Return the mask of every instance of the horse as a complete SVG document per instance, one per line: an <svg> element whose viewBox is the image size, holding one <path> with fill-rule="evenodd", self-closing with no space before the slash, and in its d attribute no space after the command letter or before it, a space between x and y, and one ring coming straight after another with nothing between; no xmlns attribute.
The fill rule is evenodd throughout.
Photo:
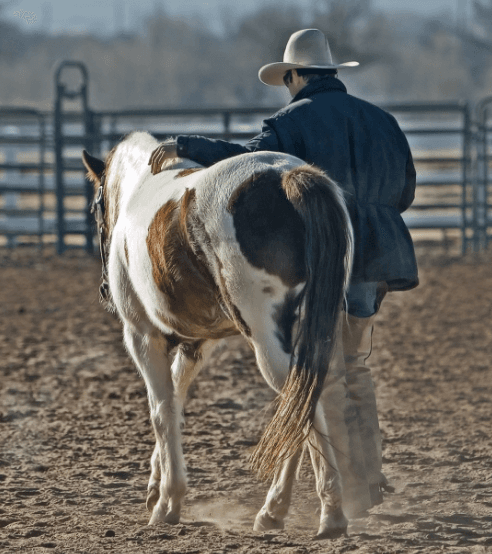
<svg viewBox="0 0 492 554"><path fill-rule="evenodd" d="M146 505L151 514L149 525L159 522L178 524L186 485L186 474L181 442L182 415L187 391L216 345L225 338L241 333L255 353L257 364L266 382L278 393L275 413L251 456L252 467L261 478L273 478L272 486L254 522L255 532L283 528L291 496L292 483L304 449L310 451L322 510L317 538L334 537L346 533L348 521L343 510L339 470L344 456L338 458L329 438L328 406L323 399L336 346L337 328L350 275L353 233L341 189L322 171L288 154L267 152L241 154L205 168L189 160L175 159L160 174L152 175L147 161L159 142L147 132L133 131L114 147L104 161L83 152L83 162L97 193L95 203L103 262L103 296L122 321L124 342L145 382L156 443L150 462L151 470Z"/></svg>

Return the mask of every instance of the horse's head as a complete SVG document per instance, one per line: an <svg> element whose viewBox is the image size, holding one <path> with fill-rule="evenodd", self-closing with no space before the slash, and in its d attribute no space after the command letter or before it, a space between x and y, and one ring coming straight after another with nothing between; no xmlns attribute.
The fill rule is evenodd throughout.
<svg viewBox="0 0 492 554"><path fill-rule="evenodd" d="M93 183L94 187L95 200L94 205L96 218L102 217L103 221L97 223L104 224L108 239L109 239L118 215L119 177L111 170L116 148L115 146L108 154L105 161L99 159L89 154L87 151L83 150L82 157L84 165L87 170L87 178ZM98 204L101 209L98 215Z"/></svg>
<svg viewBox="0 0 492 554"><path fill-rule="evenodd" d="M108 192L108 187L106 182L106 177L114 151L111 151L107 157L105 162L89 154L87 151L83 150L82 157L83 163L87 170L87 178L94 184L95 194L95 198L93 206L98 227L99 243L103 267L102 282L100 289L100 294L101 300L105 306L109 311L113 311L114 308L109 290L107 278L107 259L112 231L117 215L116 201L107 202L111 195Z"/></svg>

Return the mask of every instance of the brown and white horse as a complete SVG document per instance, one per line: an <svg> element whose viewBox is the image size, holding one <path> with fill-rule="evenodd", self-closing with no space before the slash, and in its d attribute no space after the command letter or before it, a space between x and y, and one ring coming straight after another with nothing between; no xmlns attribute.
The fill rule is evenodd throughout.
<svg viewBox="0 0 492 554"><path fill-rule="evenodd" d="M240 155L202 169L189 161L175 160L171 168L153 176L147 162L158 143L149 133L133 132L118 144L104 162L83 152L83 160L91 180L102 195L104 213L98 200L102 233L102 250L106 253L110 301L124 325L124 343L145 380L156 439L146 505L152 513L150 522L178 523L187 483L180 434L181 415L187 391L219 339L241 333L255 352L258 366L267 383L279 394L276 412L254 452L251 465L263 477L273 477L273 485L254 525L258 531L282 527L290 499L293 479L304 445L310 450L321 504L320 537L331 537L346 532L347 522L341 505L341 488L336 458L328 437L329 423L321 399L334 348L337 323L348 281L352 247L352 230L340 190L323 172L287 154L263 152Z"/></svg>

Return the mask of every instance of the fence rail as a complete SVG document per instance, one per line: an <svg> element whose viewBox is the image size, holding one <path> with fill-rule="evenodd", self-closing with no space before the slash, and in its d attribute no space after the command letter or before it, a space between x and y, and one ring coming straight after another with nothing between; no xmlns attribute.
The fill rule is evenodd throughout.
<svg viewBox="0 0 492 554"><path fill-rule="evenodd" d="M92 218L89 211L93 187L85 179L81 156L82 147L101 157L127 133L135 129L146 129L160 140L176 134L199 134L243 143L257 133L262 119L275 112L279 108L148 109L93 111L87 106L88 74L84 66L77 62L64 62L58 69L55 76L57 95L53 112L44 112L28 109L0 108L0 236L5 237L7 244L57 242L58 253L73 247L84 247L90 252L94 246ZM459 231L463 253L470 247L476 250L486 247L491 239L492 211L490 176L491 153L490 148L492 101L492 96L480 102L474 114L465 102L391 104L382 106L398 119L411 144L418 176L416 201L403 217L411 230ZM80 70L81 84L78 90L70 90L63 84L62 77L66 66ZM65 111L65 100L79 101L81 107L76 111Z"/></svg>

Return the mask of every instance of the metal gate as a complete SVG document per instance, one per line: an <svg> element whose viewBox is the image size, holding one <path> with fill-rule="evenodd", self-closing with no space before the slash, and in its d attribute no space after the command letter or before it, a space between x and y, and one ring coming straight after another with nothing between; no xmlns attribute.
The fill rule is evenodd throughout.
<svg viewBox="0 0 492 554"><path fill-rule="evenodd" d="M55 75L56 99L53 113L43 113L32 110L0 109L0 158L4 145L35 145L38 151L35 162L17 161L11 150L0 159L0 170L3 174L0 185L3 202L0 206L0 235L7 237L9 246L15 246L17 238L33 237L42 246L44 236L56 234L57 249L60 254L69 248L82 247L91 253L94 248L93 221L90 209L94 187L84 178L85 170L81 161L82 148L101 158L126 134L135 129L146 129L160 140L176 134L199 134L243 143L258 132L262 120L276 111L276 107L233 109L205 109L92 111L88 106L88 70L81 62L65 61L57 69ZM382 106L397 117L412 146L418 176L417 199L404 217L409 228L415 232L458 233L463 253L471 247L476 251L485 248L491 239L492 218L491 179L492 148L490 144L492 101L491 97L481 101L474 115L467 103L426 103ZM27 136L24 132L6 134L3 119L8 116L12 119L31 118L38 130ZM29 209L20 197L25 191L38 194L39 203ZM70 87L61 80L69 69L79 75L79 85ZM57 200L53 206L53 194Z"/></svg>
<svg viewBox="0 0 492 554"><path fill-rule="evenodd" d="M94 120L94 114L88 107L88 72L84 63L73 61L64 61L58 67L55 74L56 96L54 115L54 143L56 178L57 218L57 250L60 255L67 249L79 245L67 241L67 236L80 235L84 238L85 249L89 252L93 252L93 225L90 210L93 193L93 189L91 183L85 179L80 184L80 172L84 170L81 160L80 151L82 147L98 155L98 139L95 135ZM82 80L77 88L71 89L62 82L62 75L67 68L75 68L79 73ZM68 112L64 111L64 103L68 100L77 100L81 103L79 113ZM67 156L66 148L78 146L76 156Z"/></svg>
<svg viewBox="0 0 492 554"><path fill-rule="evenodd" d="M474 250L478 251L486 248L492 239L492 234L488 231L492 226L492 195L491 172L492 153L489 138L492 131L490 124L490 119L492 116L492 96L482 100L477 107L477 141L476 164L476 173L474 183L474 225L475 231Z"/></svg>
<svg viewBox="0 0 492 554"><path fill-rule="evenodd" d="M396 116L411 145L417 173L417 189L416 198L410 209L402 215L409 229L418 230L438 230L444 234L452 230L459 230L463 254L474 239L472 171L471 165L473 145L473 134L470 108L466 102L446 103L416 103L400 105L385 105L385 109Z"/></svg>
<svg viewBox="0 0 492 554"><path fill-rule="evenodd" d="M7 244L11 247L15 246L20 236L42 247L45 234L51 230L46 225L47 217L45 177L49 166L46 162L46 124L45 117L40 111L18 108L0 108L0 154L2 158L0 164L0 194L3 201L0 207L0 234L7 238Z"/></svg>

